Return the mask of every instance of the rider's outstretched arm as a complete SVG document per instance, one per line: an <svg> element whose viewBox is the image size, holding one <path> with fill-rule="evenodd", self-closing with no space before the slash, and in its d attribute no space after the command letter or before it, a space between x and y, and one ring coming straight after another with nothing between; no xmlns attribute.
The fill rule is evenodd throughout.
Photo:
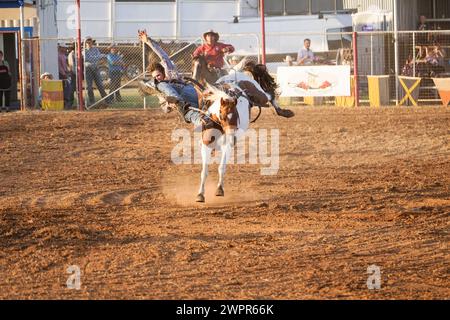
<svg viewBox="0 0 450 320"><path fill-rule="evenodd" d="M160 59L162 64L165 68L166 72L166 75L171 79L175 78L179 78L179 75L175 65L174 64L171 60L169 56L161 47L158 43L149 37L147 35L145 31L139 31L139 36L142 42L148 45L157 55Z"/></svg>

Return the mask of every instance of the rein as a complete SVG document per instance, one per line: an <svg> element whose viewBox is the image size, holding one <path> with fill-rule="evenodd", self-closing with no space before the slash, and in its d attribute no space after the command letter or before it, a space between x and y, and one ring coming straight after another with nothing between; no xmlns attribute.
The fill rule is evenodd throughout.
<svg viewBox="0 0 450 320"><path fill-rule="evenodd" d="M259 106L256 107L259 109L258 114L252 121L249 122L251 123L255 123L259 118L262 112L262 108ZM250 109L251 111L251 108Z"/></svg>

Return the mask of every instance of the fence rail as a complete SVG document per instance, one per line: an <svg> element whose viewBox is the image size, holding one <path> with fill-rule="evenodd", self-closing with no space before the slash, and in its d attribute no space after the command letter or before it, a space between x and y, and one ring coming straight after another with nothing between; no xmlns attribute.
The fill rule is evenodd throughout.
<svg viewBox="0 0 450 320"><path fill-rule="evenodd" d="M417 101L420 105L438 104L440 99L432 78L450 77L450 30L438 31L399 31L397 35L392 32L377 31L356 33L357 45L353 45L353 33L346 32L338 33L270 33L266 35L267 61L270 70L276 75L276 67L287 64L285 57L289 55L295 60L305 38L312 39L311 47L317 58L316 64L334 65L348 64L357 80L356 86L359 105L367 105L369 101L369 83L368 76L379 75L388 76L389 98L390 104L396 104L405 94L405 89L398 79L403 76L420 78ZM156 55L146 48L136 39L114 39L102 38L96 39L93 47L99 55L98 60L93 65L89 60L90 53L86 53L87 45L83 41L82 48L85 58L83 65L83 88L76 88L77 80L76 63L73 59L77 50L75 39L67 38L62 39L51 38L45 39L33 38L23 40L26 74L23 80L26 84L27 109L40 108L40 75L46 72L52 73L54 78L63 80L64 86L65 109L77 109L77 91L82 89L87 109L92 110L106 107L115 109L134 108L150 108L158 105L157 99L152 97L145 98L140 96L137 89L138 82L146 77L146 67L153 61L157 60ZM203 42L199 39L158 39L160 45L169 55L181 73L191 75L193 51ZM240 57L251 56L260 61L260 37L256 34L241 34L229 35L225 34L220 36L222 42L233 44L236 48L234 55ZM67 63L66 72L61 72L57 67L56 60L61 68ZM396 51L400 64L396 66ZM314 50L320 48L325 50Z"/></svg>

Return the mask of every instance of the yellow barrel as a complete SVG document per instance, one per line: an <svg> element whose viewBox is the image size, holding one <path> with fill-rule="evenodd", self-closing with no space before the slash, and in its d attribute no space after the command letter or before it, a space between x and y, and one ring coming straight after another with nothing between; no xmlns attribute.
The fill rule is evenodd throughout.
<svg viewBox="0 0 450 320"><path fill-rule="evenodd" d="M350 81L350 96L337 96L335 99L335 104L336 106L347 107L354 107L355 105L355 97L354 93L355 89L354 76L351 76Z"/></svg>
<svg viewBox="0 0 450 320"><path fill-rule="evenodd" d="M63 85L62 80L41 80L41 86L42 100L41 105L43 110L64 110L64 102Z"/></svg>
<svg viewBox="0 0 450 320"><path fill-rule="evenodd" d="M367 76L368 80L369 100L371 107L376 107L385 106L389 105L390 101L389 90L389 75L375 75L373 76Z"/></svg>

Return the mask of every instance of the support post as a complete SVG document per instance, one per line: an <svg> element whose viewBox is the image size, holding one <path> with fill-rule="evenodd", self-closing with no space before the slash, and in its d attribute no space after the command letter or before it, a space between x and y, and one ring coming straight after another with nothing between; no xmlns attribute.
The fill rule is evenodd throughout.
<svg viewBox="0 0 450 320"><path fill-rule="evenodd" d="M393 0L394 2L394 13L393 11L394 17L394 44L395 66L395 74L396 102L397 107L399 103L399 77L398 79L399 73L399 53L398 32L398 2L397 0Z"/></svg>
<svg viewBox="0 0 450 320"><path fill-rule="evenodd" d="M353 32L352 36L353 48L353 53L354 73L354 87L355 93L354 91L355 101L355 107L359 107L359 93L358 74L358 54L357 37L357 33Z"/></svg>
<svg viewBox="0 0 450 320"><path fill-rule="evenodd" d="M261 21L261 25L262 49L262 64L266 65L266 55L265 36L265 20L264 11L265 13L264 4L264 0L260 0L260 7Z"/></svg>
<svg viewBox="0 0 450 320"><path fill-rule="evenodd" d="M23 111L26 109L27 105L27 92L26 69L26 64L24 42L25 37L24 20L24 4L22 1L20 4L20 57L21 57L20 61L21 71L20 69L21 77L20 75L21 81L20 80L21 86L21 110Z"/></svg>
<svg viewBox="0 0 450 320"><path fill-rule="evenodd" d="M77 17L77 72L78 94L78 99L79 111L84 111L83 87L83 79L84 77L82 65L81 40L81 28L80 5L80 0L76 0L77 9L76 13Z"/></svg>

